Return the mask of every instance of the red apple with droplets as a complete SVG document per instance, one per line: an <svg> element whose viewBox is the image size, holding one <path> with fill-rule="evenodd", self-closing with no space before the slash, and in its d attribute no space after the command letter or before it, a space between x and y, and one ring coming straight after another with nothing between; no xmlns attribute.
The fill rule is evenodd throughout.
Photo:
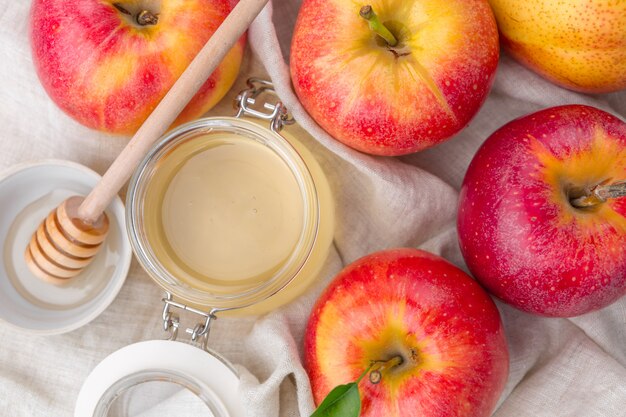
<svg viewBox="0 0 626 417"><path fill-rule="evenodd" d="M492 85L499 57L498 33L495 21L487 0L380 0L370 5L365 1L356 2L340 0L304 0L297 19L291 46L290 70L295 91L308 112L329 134L345 144L363 152L381 155L400 155L415 152L435 145L453 136L466 126L482 105Z"/></svg>
<svg viewBox="0 0 626 417"><path fill-rule="evenodd" d="M490 292L521 310L546 316L567 317L583 314L607 306L626 293L626 194L626 123L607 113L589 106L570 105L546 109L510 122L488 138L472 160L462 186L459 203L458 232L462 253L471 272Z"/></svg>
<svg viewBox="0 0 626 417"><path fill-rule="evenodd" d="M380 371L379 379L363 378L358 385L362 400L362 417L396 417L405 416L434 417L490 417L506 381L508 370L508 350L498 310L486 292L465 273L440 257L415 249L394 249L371 254L347 266L332 282L315 304L308 323L305 336L305 362L312 386L315 401L318 405L335 386L355 381L375 361L385 361L388 366Z"/></svg>

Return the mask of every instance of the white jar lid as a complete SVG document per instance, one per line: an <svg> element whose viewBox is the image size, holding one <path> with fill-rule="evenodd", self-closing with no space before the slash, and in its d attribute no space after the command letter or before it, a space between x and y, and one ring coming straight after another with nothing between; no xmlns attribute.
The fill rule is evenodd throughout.
<svg viewBox="0 0 626 417"><path fill-rule="evenodd" d="M29 271L24 260L24 252L33 233L50 212L71 195L86 195L101 178L97 173L77 163L58 160L48 160L43 162L23 164L13 167L0 178L0 254L0 319L23 330L38 334L58 334L67 332L87 324L105 310L117 295L126 278L132 257L132 252L126 234L124 206L120 198L116 197L107 210L110 222L109 235L89 266L78 276L59 286L42 281Z"/></svg>
<svg viewBox="0 0 626 417"><path fill-rule="evenodd" d="M235 371L229 363L212 352L208 352L181 342L158 340L135 343L113 353L98 364L87 378L78 396L74 417L141 417L169 415L203 417L244 417L245 413L238 394L239 379Z"/></svg>

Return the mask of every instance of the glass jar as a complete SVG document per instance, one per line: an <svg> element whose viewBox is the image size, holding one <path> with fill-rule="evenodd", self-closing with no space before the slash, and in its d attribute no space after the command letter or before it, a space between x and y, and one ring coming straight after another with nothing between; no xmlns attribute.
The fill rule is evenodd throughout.
<svg viewBox="0 0 626 417"><path fill-rule="evenodd" d="M143 160L130 181L126 207L127 228L132 247L141 265L166 292L163 311L163 329L169 332L169 340L144 341L127 346L111 354L92 370L79 393L74 415L100 417L147 415L197 415L242 417L247 413L238 392L239 376L231 364L207 346L212 319L221 314L256 314L266 312L292 300L313 282L325 261L333 236L334 211L330 190L321 168L307 149L282 127L292 121L280 102L265 103L263 98L275 97L270 82L250 80L249 88L238 97L239 109L238 117L206 118L180 126L163 137ZM190 344L176 341L181 321L176 308L203 316L203 321L186 330L192 341L200 343L201 350ZM260 120L269 120L270 128L262 126Z"/></svg>
<svg viewBox="0 0 626 417"><path fill-rule="evenodd" d="M261 314L293 300L313 282L325 261L332 238L334 222L333 203L328 183L318 163L306 148L282 127L291 121L280 103L270 104L259 102L274 92L270 83L254 80L250 89L239 95L239 116L206 118L182 125L165 135L151 150L138 167L130 182L126 207L128 232L132 247L141 265L156 282L183 305L210 314ZM271 121L269 129L260 124L261 118Z"/></svg>

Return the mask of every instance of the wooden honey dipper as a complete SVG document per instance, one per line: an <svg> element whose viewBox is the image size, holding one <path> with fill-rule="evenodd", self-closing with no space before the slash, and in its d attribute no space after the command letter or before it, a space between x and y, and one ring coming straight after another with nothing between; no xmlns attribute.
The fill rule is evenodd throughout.
<svg viewBox="0 0 626 417"><path fill-rule="evenodd" d="M219 64L224 57L269 0L240 0L158 105L135 134L98 183L86 198L77 196L71 197L50 213L33 235L25 252L26 264L34 275L50 283L62 284L78 274L90 263L104 241L109 230L109 221L104 210L110 204L154 142L165 132Z"/></svg>

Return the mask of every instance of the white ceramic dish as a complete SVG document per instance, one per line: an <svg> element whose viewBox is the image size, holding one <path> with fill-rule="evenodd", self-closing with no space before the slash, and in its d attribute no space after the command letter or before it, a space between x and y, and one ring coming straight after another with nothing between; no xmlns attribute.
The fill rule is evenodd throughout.
<svg viewBox="0 0 626 417"><path fill-rule="evenodd" d="M120 198L116 198L107 209L111 229L105 242L91 264L77 277L60 287L44 282L33 275L27 268L24 261L24 251L32 235L43 219L65 199L72 195L86 195L101 178L97 173L77 163L58 160L48 160L43 162L23 164L14 167L0 176L0 255L2 259L0 271L0 319L23 330L39 334L58 334L68 332L84 325L99 315L114 299L125 281L132 256L132 252L126 234L124 206Z"/></svg>

